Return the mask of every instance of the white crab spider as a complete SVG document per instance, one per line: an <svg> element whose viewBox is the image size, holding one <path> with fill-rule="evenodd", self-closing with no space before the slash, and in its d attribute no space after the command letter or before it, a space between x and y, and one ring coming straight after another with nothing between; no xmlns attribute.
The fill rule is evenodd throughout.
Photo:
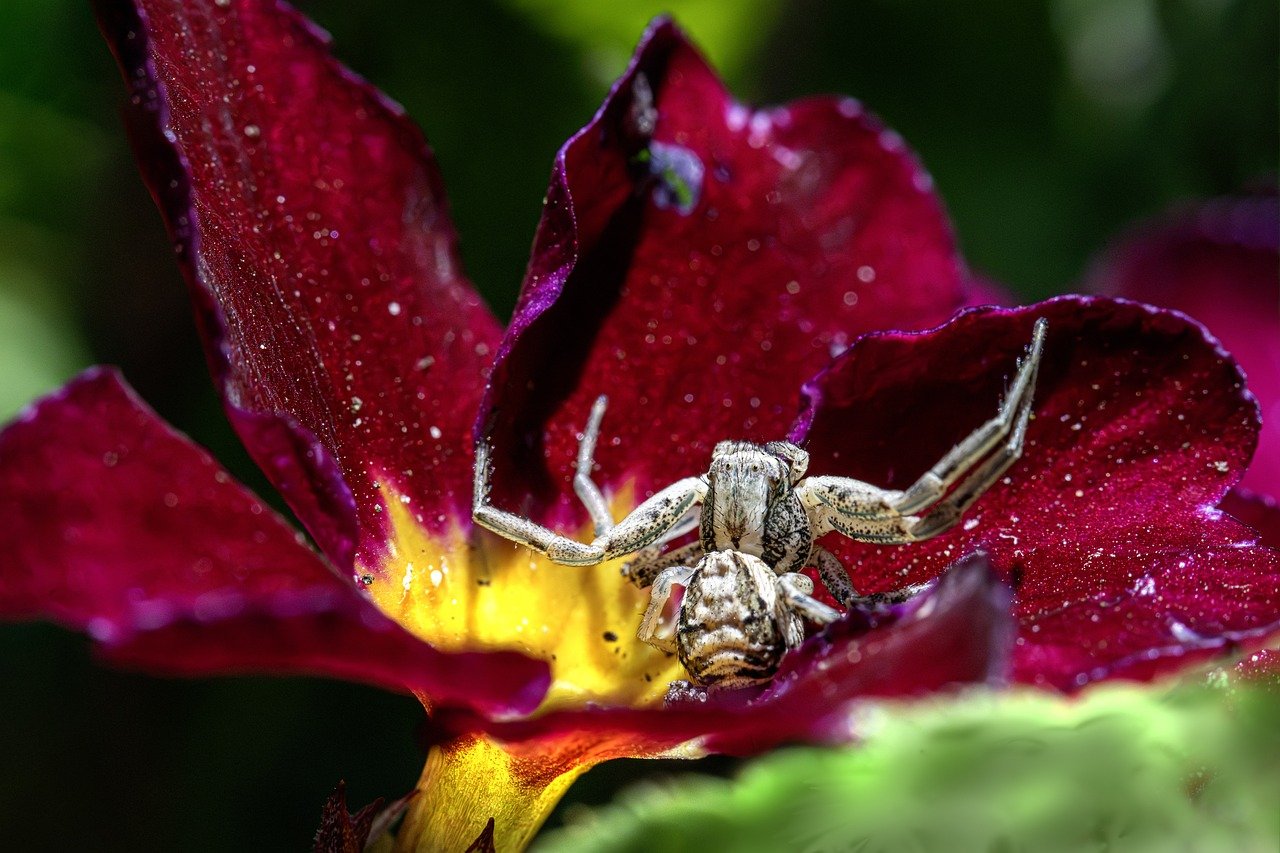
<svg viewBox="0 0 1280 853"><path fill-rule="evenodd" d="M790 442L723 441L714 448L708 473L669 484L615 524L603 495L590 476L607 398L597 399L580 440L574 488L594 522L596 538L586 545L489 504L491 461L487 441L476 442L472 516L479 525L566 566L588 566L635 553L622 572L639 587L653 587L637 636L658 649L675 652L692 679L701 684L731 687L766 681L776 672L785 654L804 640L803 618L822 625L838 619L839 612L812 598L813 582L799 571L812 566L834 597L848 608L905 600L917 587L867 597L858 594L840 560L814 542L831 531L861 542L899 544L925 540L948 530L1022 453L1047 322L1037 320L1031 343L997 415L971 433L905 491L885 490L851 478L827 476L805 477L809 454ZM663 611L675 585L686 587L673 638L658 636ZM697 528L698 537L686 545L664 551L664 546Z"/></svg>

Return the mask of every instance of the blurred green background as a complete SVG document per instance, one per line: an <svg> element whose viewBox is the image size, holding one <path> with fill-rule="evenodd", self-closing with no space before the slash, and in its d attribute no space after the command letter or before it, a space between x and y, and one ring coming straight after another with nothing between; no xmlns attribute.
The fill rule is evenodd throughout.
<svg viewBox="0 0 1280 853"><path fill-rule="evenodd" d="M906 137L933 173L971 266L1030 299L1070 289L1109 234L1182 200L1221 194L1274 178L1277 152L1277 4L1272 0L971 0L967 2L706 0L453 0L321 0L299 4L335 35L338 55L401 102L423 126L439 155L471 277L500 315L508 314L520 280L554 151L591 115L651 14L673 11L743 99L766 104L824 91L855 95ZM10 849L297 849L307 846L326 793L343 777L354 805L411 788L422 765L412 740L422 714L413 700L321 681L250 678L175 683L97 668L80 638L46 626L0 626L0 845ZM84 3L71 0L5 0L0 5L0 415L4 418L92 362L117 363L144 397L258 490L270 493L225 426L205 371L180 279L157 215L136 173L117 117L124 87ZM623 761L592 773L570 793L569 802L598 802L655 765ZM724 771L724 761L686 769Z"/></svg>

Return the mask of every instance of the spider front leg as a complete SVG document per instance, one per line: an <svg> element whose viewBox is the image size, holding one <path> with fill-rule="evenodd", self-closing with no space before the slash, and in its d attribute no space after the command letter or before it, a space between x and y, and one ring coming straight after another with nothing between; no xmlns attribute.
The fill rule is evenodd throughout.
<svg viewBox="0 0 1280 853"><path fill-rule="evenodd" d="M607 400L601 396L594 405L591 416L580 441L578 458L579 469L575 477L575 491L586 506L596 528L597 536L591 544L585 544L559 534L526 518L494 507L489 501L492 478L491 448L483 438L476 443L473 488L473 519L480 525L512 541L542 553L555 563L573 566L590 566L637 551L658 541L684 518L689 510L704 499L707 488L701 477L685 478L663 489L645 501L616 525L612 524L605 498L590 477L593 453L598 438L600 423Z"/></svg>
<svg viewBox="0 0 1280 853"><path fill-rule="evenodd" d="M660 545L651 546L639 552L636 557L623 566L621 574L641 589L654 585L655 578L668 569L681 566L692 568L705 554L700 541L695 540L685 545L667 552L663 552Z"/></svg>
<svg viewBox="0 0 1280 853"><path fill-rule="evenodd" d="M675 585L687 585L694 574L695 569L689 566L680 565L670 567L659 574L653 582L649 603L637 632L637 638L643 642L668 653L676 653L676 647L674 638L658 636L657 632L662 623L662 617Z"/></svg>
<svg viewBox="0 0 1280 853"><path fill-rule="evenodd" d="M1040 318L1035 324L1032 341L998 414L959 443L906 491L884 490L851 478L813 477L801 482L796 489L819 535L834 530L858 541L899 544L929 539L953 527L964 513L1021 456L1032 407L1035 382L1044 347L1046 321Z"/></svg>
<svg viewBox="0 0 1280 853"><path fill-rule="evenodd" d="M823 583L837 601L847 608L869 609L881 606L901 603L913 597L924 589L927 585L912 585L890 592L861 595L855 589L845 567L836 556L826 549L814 546L809 563L815 567Z"/></svg>
<svg viewBox="0 0 1280 853"><path fill-rule="evenodd" d="M785 573L777 578L776 585L777 598L779 602L784 602L790 611L820 625L826 625L839 619L841 613L812 597L813 585L811 579L801 573ZM788 636L789 647L797 647L803 640L803 625L800 629L798 636Z"/></svg>

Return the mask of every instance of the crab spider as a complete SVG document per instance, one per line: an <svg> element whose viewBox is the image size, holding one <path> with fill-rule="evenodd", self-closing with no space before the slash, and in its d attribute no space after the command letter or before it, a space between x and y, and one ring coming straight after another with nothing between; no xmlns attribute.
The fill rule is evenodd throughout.
<svg viewBox="0 0 1280 853"><path fill-rule="evenodd" d="M566 566L590 566L632 554L622 573L640 588L651 587L650 602L641 622L637 638L662 650L675 651L691 677L703 685L734 686L763 682L775 674L785 653L803 642L803 620L826 625L839 617L839 612L812 598L813 584L801 571L812 566L833 596L846 607L863 607L905 600L920 587L860 596L839 560L815 542L832 531L862 543L901 544L925 540L949 530L1022 453L1046 331L1046 320L1035 322L1032 340L997 414L966 437L905 491L883 489L848 477L806 476L808 453L790 442L722 441L715 447L707 474L677 481L651 496L615 525L603 495L590 476L607 400L602 396L595 402L580 440L574 489L593 521L596 537L587 545L490 504L491 459L488 443L476 442L472 516L479 525ZM673 639L659 636L661 618L674 586L686 587ZM697 528L695 540L667 551L666 545Z"/></svg>

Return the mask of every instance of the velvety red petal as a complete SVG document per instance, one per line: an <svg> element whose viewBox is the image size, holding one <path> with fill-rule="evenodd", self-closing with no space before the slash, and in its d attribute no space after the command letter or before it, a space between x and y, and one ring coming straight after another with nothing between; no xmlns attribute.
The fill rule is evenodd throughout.
<svg viewBox="0 0 1280 853"><path fill-rule="evenodd" d="M1280 691L1280 650L1272 649L1262 649L1252 653L1235 665L1232 675L1252 686Z"/></svg>
<svg viewBox="0 0 1280 853"><path fill-rule="evenodd" d="M499 505L532 497L542 506L567 493L577 438L595 396L607 392L611 401L598 454L602 481L620 484L634 478L643 492L704 469L713 443L727 438L779 439L797 410L799 384L865 330L920 327L942 321L960 304L962 274L947 220L928 177L900 138L850 99L815 98L759 112L736 102L674 24L660 20L647 32L631 64L591 122L564 145L557 157L524 291L499 355L478 429L488 429L492 412Z"/></svg>
<svg viewBox="0 0 1280 853"><path fill-rule="evenodd" d="M683 699L656 710L594 709L553 713L530 720L489 723L465 712L446 712L435 719L444 732L483 729L509 744L512 755L563 753L578 764L624 756L652 756L695 741L695 750L749 755L789 742L840 743L857 737L854 709L863 699L916 696L966 684L1001 684L1007 679L1015 626L1009 614L1009 591L990 569L985 558L977 556L957 565L932 588L907 605L871 618L856 612L826 629L784 660L783 670L763 690L711 693L705 700Z"/></svg>
<svg viewBox="0 0 1280 853"><path fill-rule="evenodd" d="M879 486L905 488L980 423L993 416L1037 317L1048 318L1048 336L1023 457L947 534L906 547L857 544L830 536L860 590L870 593L930 579L963 554L982 548L1013 585L1020 630L1014 668L1018 679L1070 689L1109 675L1146 678L1184 659L1260 637L1280 625L1280 554L1257 545L1257 534L1213 508L1243 472L1254 447L1258 413L1234 362L1184 316L1142 305L1100 298L1064 297L1024 309L973 309L932 333L868 335L805 388L810 404L791 437L808 444L811 474L852 476Z"/></svg>
<svg viewBox="0 0 1280 853"><path fill-rule="evenodd" d="M423 691L439 702L461 702L498 712L528 711L537 705L549 682L545 665L513 653L452 655L438 652L385 617L282 521L201 450L163 423L112 372L94 369L31 408L0 434L0 609L2 619L47 619L88 633L108 659L162 673L188 675L274 670L338 676L402 691Z"/></svg>
<svg viewBox="0 0 1280 853"><path fill-rule="evenodd" d="M1280 549L1280 501L1273 497L1254 493L1237 486L1230 491L1220 503L1221 509L1254 529L1258 532L1261 543L1271 548Z"/></svg>
<svg viewBox="0 0 1280 853"><path fill-rule="evenodd" d="M1002 283L988 277L971 273L964 284L965 302L966 307L991 305L1009 307L1017 305L1021 300Z"/></svg>
<svg viewBox="0 0 1280 853"><path fill-rule="evenodd" d="M422 523L433 529L469 521L470 422L500 329L461 274L439 174L421 133L393 103L330 57L327 36L284 3L273 0L99 0L99 15L132 92L129 116L145 175L165 215L198 305L210 363L242 440L337 565L349 567L353 539L367 553L383 546L381 511L390 490L411 503Z"/></svg>
<svg viewBox="0 0 1280 853"><path fill-rule="evenodd" d="M1251 490L1280 498L1280 199L1275 194L1259 197L1225 198L1187 209L1141 227L1117 243L1097 264L1088 282L1091 291L1127 297L1183 311L1203 323L1239 363L1262 410L1262 427L1257 452L1241 484Z"/></svg>

